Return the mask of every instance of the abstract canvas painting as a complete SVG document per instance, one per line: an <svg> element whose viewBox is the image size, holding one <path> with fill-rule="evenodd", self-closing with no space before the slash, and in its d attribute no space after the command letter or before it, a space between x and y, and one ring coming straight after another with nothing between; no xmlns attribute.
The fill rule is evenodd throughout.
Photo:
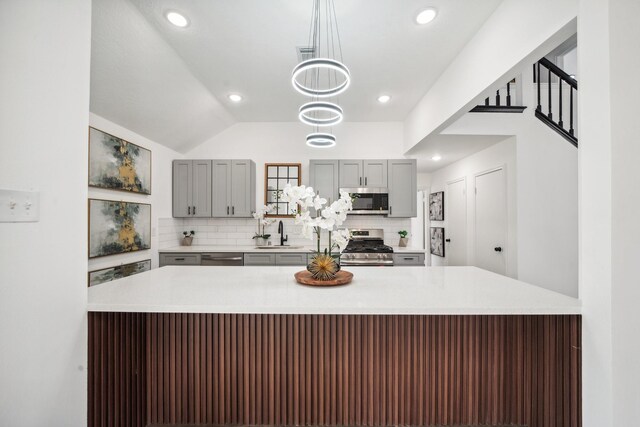
<svg viewBox="0 0 640 427"><path fill-rule="evenodd" d="M436 192L429 195L429 219L435 221L444 221L444 192Z"/></svg>
<svg viewBox="0 0 640 427"><path fill-rule="evenodd" d="M89 186L117 190L128 191L143 194L151 194L151 151L137 145L94 128L89 128Z"/></svg>
<svg viewBox="0 0 640 427"><path fill-rule="evenodd" d="M445 239L444 228L440 227L431 227L430 232L430 253L437 256L444 257L445 255L445 244L444 246Z"/></svg>
<svg viewBox="0 0 640 427"><path fill-rule="evenodd" d="M148 249L151 247L151 205L147 204L117 201L94 199L89 199L89 258L93 258Z"/></svg>
<svg viewBox="0 0 640 427"><path fill-rule="evenodd" d="M140 261L122 265L91 271L88 275L88 285L89 287L114 280L151 270L151 259L146 260Z"/></svg>

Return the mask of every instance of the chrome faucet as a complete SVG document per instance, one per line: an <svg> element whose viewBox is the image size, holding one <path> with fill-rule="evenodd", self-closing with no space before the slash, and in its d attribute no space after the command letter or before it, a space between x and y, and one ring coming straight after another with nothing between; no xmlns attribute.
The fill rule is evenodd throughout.
<svg viewBox="0 0 640 427"><path fill-rule="evenodd" d="M288 241L288 234L285 238L284 233L284 226L283 221L279 221L278 229L278 233L280 233L280 246L284 246L284 243Z"/></svg>

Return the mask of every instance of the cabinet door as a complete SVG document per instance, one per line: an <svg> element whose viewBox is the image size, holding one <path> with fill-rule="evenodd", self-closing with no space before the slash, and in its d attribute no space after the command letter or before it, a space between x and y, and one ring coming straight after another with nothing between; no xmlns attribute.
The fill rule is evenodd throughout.
<svg viewBox="0 0 640 427"><path fill-rule="evenodd" d="M195 217L211 217L212 201L212 162L209 160L192 160L193 170L193 182L192 201L191 214Z"/></svg>
<svg viewBox="0 0 640 427"><path fill-rule="evenodd" d="M307 265L307 253L297 253L291 254L277 253L275 260L275 265L284 266L303 266Z"/></svg>
<svg viewBox="0 0 640 427"><path fill-rule="evenodd" d="M231 215L231 174L232 164L231 160L213 160L212 165L212 217L226 217Z"/></svg>
<svg viewBox="0 0 640 427"><path fill-rule="evenodd" d="M169 265L201 265L201 255L199 254L168 253L161 253L159 259L159 266L161 267Z"/></svg>
<svg viewBox="0 0 640 427"><path fill-rule="evenodd" d="M387 180L387 159L383 160L364 160L363 164L364 186L367 187L387 188L388 183Z"/></svg>
<svg viewBox="0 0 640 427"><path fill-rule="evenodd" d="M363 177L363 164L362 160L339 160L339 188L355 188L364 186Z"/></svg>
<svg viewBox="0 0 640 427"><path fill-rule="evenodd" d="M388 181L390 217L417 217L417 165L415 159L403 159L401 160L388 160Z"/></svg>
<svg viewBox="0 0 640 427"><path fill-rule="evenodd" d="M192 168L192 161L188 160L173 160L173 175L172 194L173 202L172 209L173 217L182 218L191 216L192 196L193 179Z"/></svg>
<svg viewBox="0 0 640 427"><path fill-rule="evenodd" d="M311 160L309 166L309 185L313 188L316 193L327 200L329 204L338 199L339 195L338 191L339 185L339 164L338 160Z"/></svg>
<svg viewBox="0 0 640 427"><path fill-rule="evenodd" d="M424 266L425 260L425 253L393 253L394 266Z"/></svg>
<svg viewBox="0 0 640 427"><path fill-rule="evenodd" d="M249 160L233 160L231 171L231 216L248 218L252 217L252 213L255 209L255 163Z"/></svg>
<svg viewBox="0 0 640 427"><path fill-rule="evenodd" d="M244 266L268 266L275 265L276 259L276 254L270 253L272 254L250 253L244 253Z"/></svg>

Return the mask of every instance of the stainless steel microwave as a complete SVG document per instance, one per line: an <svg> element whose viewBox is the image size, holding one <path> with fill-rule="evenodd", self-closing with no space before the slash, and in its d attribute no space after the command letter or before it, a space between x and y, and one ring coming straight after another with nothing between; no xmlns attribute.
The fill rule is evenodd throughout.
<svg viewBox="0 0 640 427"><path fill-rule="evenodd" d="M367 188L341 188L340 190L349 193L352 198L353 210L347 213L353 215L388 215L389 211L389 205L388 188Z"/></svg>

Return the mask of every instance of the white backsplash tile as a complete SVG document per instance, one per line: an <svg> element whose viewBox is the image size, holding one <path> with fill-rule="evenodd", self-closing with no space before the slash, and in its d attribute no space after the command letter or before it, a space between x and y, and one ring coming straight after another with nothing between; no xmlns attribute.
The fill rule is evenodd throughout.
<svg viewBox="0 0 640 427"><path fill-rule="evenodd" d="M250 246L256 242L252 239L257 230L257 221L253 219L227 218L223 219L213 218L192 218L186 219L160 218L159 223L160 249L179 245L183 231L194 230L196 233L193 244L198 245L243 246ZM384 230L384 240L387 245L397 245L399 238L398 231L403 230L411 231L410 227L411 223L409 218L390 218L374 216L352 216L347 219L344 226L350 229L359 228L380 228ZM303 238L300 234L301 226L295 224L293 219L285 218L283 222L285 230L285 234L289 236L288 245L313 245L313 241ZM271 241L275 244L279 244L278 221L273 224L267 226L265 232L271 235Z"/></svg>

